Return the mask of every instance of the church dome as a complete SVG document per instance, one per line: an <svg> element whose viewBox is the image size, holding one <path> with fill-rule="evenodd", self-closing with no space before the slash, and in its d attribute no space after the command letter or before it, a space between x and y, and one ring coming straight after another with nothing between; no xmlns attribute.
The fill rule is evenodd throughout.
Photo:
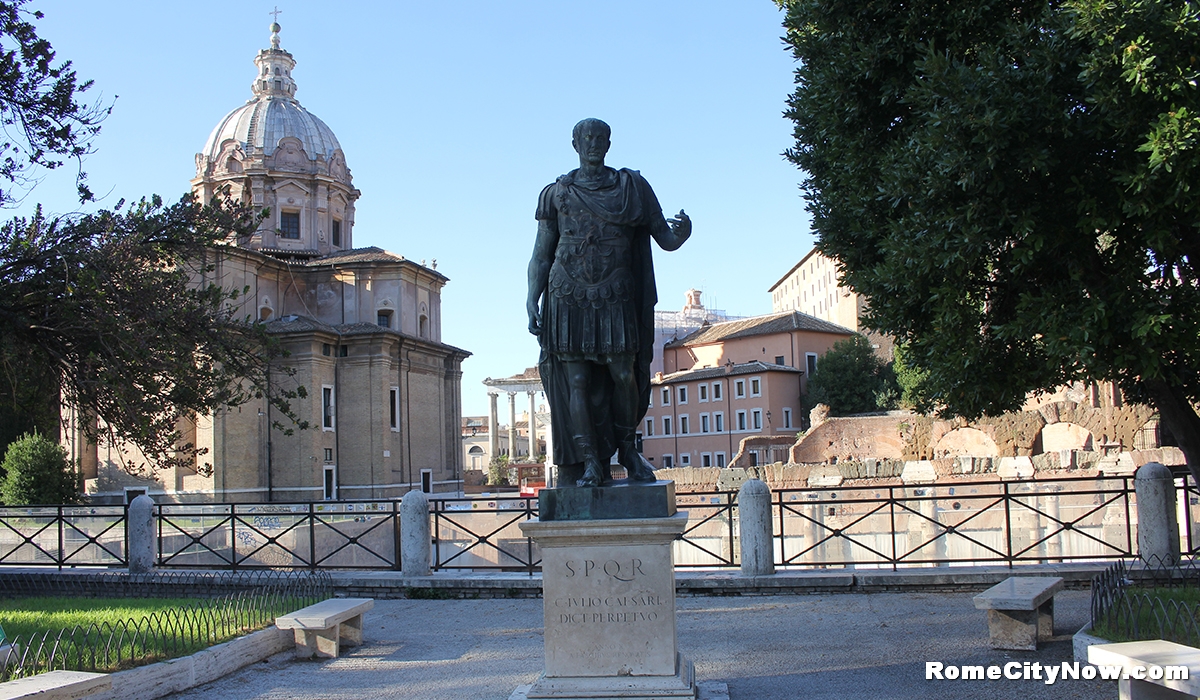
<svg viewBox="0 0 1200 700"><path fill-rule="evenodd" d="M297 87L291 73L297 63L290 53L279 48L279 23L271 23L270 48L260 50L254 60L257 70L252 86L253 98L221 119L208 138L202 152L196 154L196 176L192 181L192 190L199 202L210 202L215 198L229 198L268 213L245 245L250 248L292 260L307 259L353 248L354 205L361 193L355 187L338 140L326 124L303 107L295 98Z"/></svg>
<svg viewBox="0 0 1200 700"><path fill-rule="evenodd" d="M232 140L238 142L246 153L259 152L266 157L272 155L282 139L290 136L298 139L309 160L315 160L319 155L329 162L341 148L336 136L324 122L304 108L294 99L283 99L276 97L266 97L252 100L230 112L214 128L201 153L214 161L221 154L222 144Z"/></svg>
<svg viewBox="0 0 1200 700"><path fill-rule="evenodd" d="M252 86L254 97L245 104L229 112L214 128L199 155L210 163L219 162L233 150L241 150L240 157L270 158L280 147L284 139L295 139L289 146L291 152L302 151L309 161L322 161L326 168L337 159L342 161L339 165L344 169L339 142L330 128L320 119L304 108L295 98L296 84L290 74L296 63L290 53L279 48L279 26L272 23L271 48L262 50L255 59L258 73Z"/></svg>

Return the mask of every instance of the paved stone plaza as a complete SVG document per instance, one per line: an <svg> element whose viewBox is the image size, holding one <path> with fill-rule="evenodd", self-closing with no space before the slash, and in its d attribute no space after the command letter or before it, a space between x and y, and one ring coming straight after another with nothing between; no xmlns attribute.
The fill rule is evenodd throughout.
<svg viewBox="0 0 1200 700"><path fill-rule="evenodd" d="M1117 698L1115 681L1060 680L1049 686L1043 680L925 681L925 661L939 661L947 665L1003 665L1010 662L1052 664L1071 660L1070 635L1087 622L1090 592L1070 590L1056 596L1056 637L1035 652L997 651L989 648L986 615L973 607L972 593L893 593L742 597L686 597L679 600L679 645L695 663L698 680L727 682L732 700L762 700L884 698L1019 698L1026 700L1069 698ZM336 660L301 662L284 654L173 698L243 700L398 698L420 700L506 700L517 685L533 682L542 668L541 599L485 600L380 600L366 618L363 643Z"/></svg>

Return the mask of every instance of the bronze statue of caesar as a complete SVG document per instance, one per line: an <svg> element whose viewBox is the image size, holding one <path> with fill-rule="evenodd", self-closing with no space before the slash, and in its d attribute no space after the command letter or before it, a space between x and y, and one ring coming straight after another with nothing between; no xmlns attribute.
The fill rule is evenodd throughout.
<svg viewBox="0 0 1200 700"><path fill-rule="evenodd" d="M607 168L604 161L610 145L610 126L597 119L584 119L573 128L572 144L579 157L579 168L563 175L541 192L536 210L537 238L528 273L529 331L538 337L541 347L539 370L552 414L553 457L562 480L582 473L578 486L598 486L612 479L608 465L615 451L632 481L655 481L653 469L636 450L635 433L648 408L654 333L653 309L657 301L650 245L651 237L666 251L677 250L691 235L691 221L683 211L667 221L650 185L636 170Z"/></svg>

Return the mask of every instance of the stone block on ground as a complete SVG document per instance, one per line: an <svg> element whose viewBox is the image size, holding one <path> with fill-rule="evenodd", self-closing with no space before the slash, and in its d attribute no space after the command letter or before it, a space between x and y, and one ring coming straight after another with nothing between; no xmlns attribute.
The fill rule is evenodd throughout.
<svg viewBox="0 0 1200 700"><path fill-rule="evenodd" d="M902 482L906 484L926 484L935 483L937 479L937 474L933 462L929 460L906 461L901 477Z"/></svg>

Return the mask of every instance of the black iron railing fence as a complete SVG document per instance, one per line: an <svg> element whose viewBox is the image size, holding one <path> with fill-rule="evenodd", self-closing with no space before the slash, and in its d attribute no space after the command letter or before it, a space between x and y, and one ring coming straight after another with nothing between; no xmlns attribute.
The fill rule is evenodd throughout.
<svg viewBox="0 0 1200 700"><path fill-rule="evenodd" d="M874 568L1120 559L1134 555L1136 501L1133 477L1067 477L1026 481L993 480L923 485L862 485L775 490L772 499L776 566L787 568L826 567ZM396 499L283 503L160 504L155 507L159 567L207 569L400 569L401 504ZM430 499L432 565L435 570L506 570L532 573L540 569L540 550L518 529L521 522L537 516L537 499L497 495ZM125 509L120 506L0 509L0 566L125 566ZM678 508L690 512L688 527L675 544L676 566L683 568L728 568L740 565L737 491L679 493ZM1200 548L1200 489L1180 479L1177 483L1183 506L1182 540L1191 553Z"/></svg>
<svg viewBox="0 0 1200 700"><path fill-rule="evenodd" d="M1183 521L1189 524L1180 541L1185 554L1193 557L1200 556L1200 529L1191 525L1200 521L1200 488L1190 476L1176 478L1176 492L1183 505Z"/></svg>
<svg viewBox="0 0 1200 700"><path fill-rule="evenodd" d="M111 672L188 654L251 631L272 625L276 617L331 597L332 581L325 571L301 572L230 572L199 574L169 572L139 577L138 586L155 589L162 595L179 595L181 590L195 590L198 584L211 591L230 591L223 595L202 599L191 605L159 611L141 618L77 626L6 639L0 647L0 682L54 670ZM72 578L71 585L85 586L88 575ZM98 571L92 578L103 577Z"/></svg>
<svg viewBox="0 0 1200 700"><path fill-rule="evenodd" d="M519 524L537 517L537 498L499 497L487 498L460 498L436 499L431 501L432 566L434 570L477 569L494 569L529 572L540 570L541 554L535 543L520 532Z"/></svg>
<svg viewBox="0 0 1200 700"><path fill-rule="evenodd" d="M1132 556L1134 548L1133 517L1135 494L1131 477L1065 478L1030 481L997 481L961 482L951 485L888 485L776 490L773 494L778 565L825 566L887 567L1029 562L1042 561L1101 560Z"/></svg>
<svg viewBox="0 0 1200 700"><path fill-rule="evenodd" d="M340 568L369 569L398 569L400 564L400 534L399 500L284 503L160 504L155 507L159 548L157 562L159 566L234 570L260 568L297 569Z"/></svg>
<svg viewBox="0 0 1200 700"><path fill-rule="evenodd" d="M98 505L94 506L46 506L0 507L0 566L55 566L59 567L92 566L125 566L127 546L125 527L127 514L125 506Z"/></svg>

